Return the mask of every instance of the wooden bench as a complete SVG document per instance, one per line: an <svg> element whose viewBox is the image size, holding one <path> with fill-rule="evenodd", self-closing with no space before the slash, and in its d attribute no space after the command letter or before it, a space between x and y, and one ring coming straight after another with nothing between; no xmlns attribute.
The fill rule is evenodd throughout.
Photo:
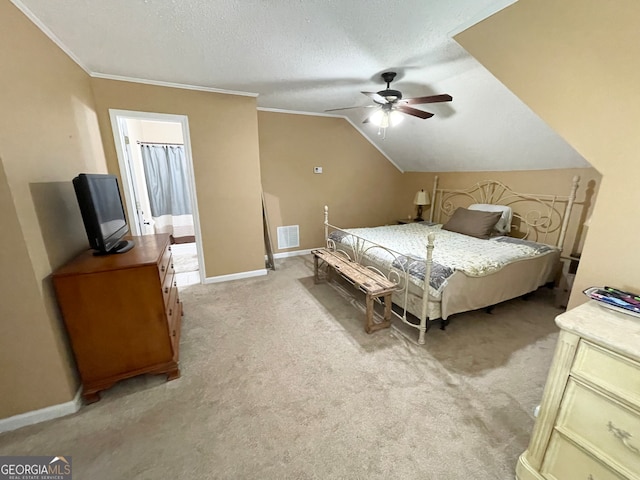
<svg viewBox="0 0 640 480"><path fill-rule="evenodd" d="M331 272L335 271L366 294L366 317L365 332L372 333L383 328L388 328L391 324L391 309L392 301L391 296L398 286L385 277L330 250L324 248L311 251L314 256L314 283L321 283L319 272L319 262L323 262L328 266L327 276L331 279ZM383 321L379 323L373 322L374 312L374 300L381 297L384 299L384 312Z"/></svg>

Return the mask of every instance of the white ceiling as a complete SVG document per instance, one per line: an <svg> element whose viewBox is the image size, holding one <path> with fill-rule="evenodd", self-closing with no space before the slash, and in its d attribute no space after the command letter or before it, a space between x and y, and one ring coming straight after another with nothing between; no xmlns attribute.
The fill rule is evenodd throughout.
<svg viewBox="0 0 640 480"><path fill-rule="evenodd" d="M106 0L11 0L92 75L123 77L258 94L259 108L323 113L325 109L373 104L361 91L378 91L386 87L379 74L390 69L399 72L391 87L402 91L404 98L444 93L453 95L453 102L414 106L436 114L427 120L406 116L399 126L387 130L384 140L374 125L361 123L369 109L346 110L343 114L403 171L462 171L544 169L590 166L585 160L453 40L451 36L515 0Z"/></svg>

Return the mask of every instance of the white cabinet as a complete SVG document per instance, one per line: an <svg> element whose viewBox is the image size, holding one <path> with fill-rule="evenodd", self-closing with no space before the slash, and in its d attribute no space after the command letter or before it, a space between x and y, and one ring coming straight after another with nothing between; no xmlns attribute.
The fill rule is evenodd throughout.
<svg viewBox="0 0 640 480"><path fill-rule="evenodd" d="M640 319L603 308L593 300L556 317L556 323L561 328L555 354L544 391L539 413L528 448L521 456L517 464L516 475L519 480L605 480L640 479Z"/></svg>

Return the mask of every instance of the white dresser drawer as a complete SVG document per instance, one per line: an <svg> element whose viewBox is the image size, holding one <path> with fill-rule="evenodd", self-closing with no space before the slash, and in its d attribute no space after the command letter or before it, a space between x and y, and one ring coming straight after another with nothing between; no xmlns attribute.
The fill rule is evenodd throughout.
<svg viewBox="0 0 640 480"><path fill-rule="evenodd" d="M556 425L557 429L585 446L597 456L605 461L617 466L624 471L632 472L636 476L640 475L640 416L635 412L615 401L577 382L570 378L564 395Z"/></svg>
<svg viewBox="0 0 640 480"><path fill-rule="evenodd" d="M572 370L574 375L599 385L631 403L640 407L640 364L618 354L605 350L586 341L582 340L579 345Z"/></svg>
<svg viewBox="0 0 640 480"><path fill-rule="evenodd" d="M540 471L546 479L553 480L625 480L624 477L619 476L567 440L557 433L553 433L551 439L544 462Z"/></svg>

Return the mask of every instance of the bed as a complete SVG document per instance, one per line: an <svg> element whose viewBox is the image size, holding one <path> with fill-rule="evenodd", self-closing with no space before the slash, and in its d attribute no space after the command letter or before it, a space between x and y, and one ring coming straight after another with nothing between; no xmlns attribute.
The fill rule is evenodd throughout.
<svg viewBox="0 0 640 480"><path fill-rule="evenodd" d="M467 189L441 189L435 176L431 198L432 202L428 221L377 227L344 229L330 224L326 205L324 223L326 247L333 252L370 269L394 282L398 286L393 295L393 315L404 323L418 330L418 343L423 344L430 325L438 319L445 328L451 315L487 307L529 293L554 280L559 264L580 177L574 177L567 195L546 195L518 193L500 182L490 180L479 182Z"/></svg>

